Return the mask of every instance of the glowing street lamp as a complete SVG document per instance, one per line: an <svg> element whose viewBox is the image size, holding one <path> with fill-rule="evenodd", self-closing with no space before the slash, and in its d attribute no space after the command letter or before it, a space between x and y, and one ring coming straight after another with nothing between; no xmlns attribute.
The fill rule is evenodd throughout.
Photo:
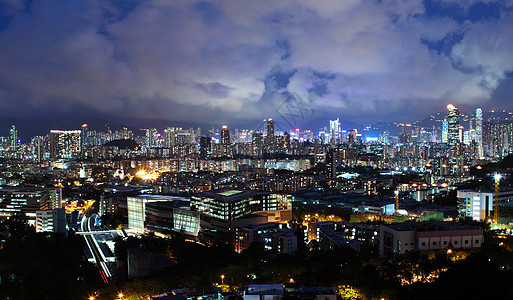
<svg viewBox="0 0 513 300"><path fill-rule="evenodd" d="M122 292L121 291L118 295L119 300L120 299L123 299L123 295L124 296Z"/></svg>
<svg viewBox="0 0 513 300"><path fill-rule="evenodd" d="M223 275L225 274L221 275L222 283L222 285L224 285L224 281L225 275Z"/></svg>

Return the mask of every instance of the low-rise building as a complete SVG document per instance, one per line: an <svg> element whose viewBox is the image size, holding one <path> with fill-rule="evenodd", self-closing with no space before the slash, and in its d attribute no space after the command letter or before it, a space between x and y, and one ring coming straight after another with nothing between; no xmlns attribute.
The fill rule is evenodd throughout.
<svg viewBox="0 0 513 300"><path fill-rule="evenodd" d="M291 254L297 250L297 237L294 232L295 231L291 229L285 231L262 234L260 238L265 250L277 251L277 253L284 254L284 253Z"/></svg>
<svg viewBox="0 0 513 300"><path fill-rule="evenodd" d="M412 251L432 251L448 249L475 249L480 248L483 242L483 230L477 227L455 222L430 221L428 222L409 222L380 225L380 256L387 257L397 254L402 254Z"/></svg>
<svg viewBox="0 0 513 300"><path fill-rule="evenodd" d="M495 202L495 193L491 191L471 190L461 190L457 191L458 205L459 216L464 218L467 217L474 219L472 220L480 221L488 219L492 216ZM499 193L499 205L505 204L513 202L513 190L501 190Z"/></svg>
<svg viewBox="0 0 513 300"><path fill-rule="evenodd" d="M66 213L65 209L60 208L58 209L53 209L41 210L36 212L36 232L52 232L62 234L66 234Z"/></svg>

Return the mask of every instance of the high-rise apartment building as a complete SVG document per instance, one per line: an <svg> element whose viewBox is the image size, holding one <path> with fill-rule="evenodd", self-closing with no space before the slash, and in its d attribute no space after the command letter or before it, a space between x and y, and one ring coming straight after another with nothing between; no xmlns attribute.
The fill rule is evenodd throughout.
<svg viewBox="0 0 513 300"><path fill-rule="evenodd" d="M400 142L404 144L407 144L412 142L413 131L412 126L411 124L400 124L401 130L399 137L400 138Z"/></svg>
<svg viewBox="0 0 513 300"><path fill-rule="evenodd" d="M257 156L258 157L263 155L263 136L261 132L259 131L252 133L252 152L253 156Z"/></svg>
<svg viewBox="0 0 513 300"><path fill-rule="evenodd" d="M230 144L230 133L227 126L225 124L222 128L221 133L221 144L226 145Z"/></svg>
<svg viewBox="0 0 513 300"><path fill-rule="evenodd" d="M337 120L330 120L330 134L329 143L333 145L336 145L340 143L340 125L339 118L335 119Z"/></svg>
<svg viewBox="0 0 513 300"><path fill-rule="evenodd" d="M448 122L446 118L443 120L442 127L441 142L446 144L447 142L448 144Z"/></svg>
<svg viewBox="0 0 513 300"><path fill-rule="evenodd" d="M12 152L16 152L16 151L18 148L18 133L16 128L15 125L12 125L12 126L9 133L9 151Z"/></svg>
<svg viewBox="0 0 513 300"><path fill-rule="evenodd" d="M41 136L34 136L31 141L32 149L32 153L36 162L41 162L42 158L43 160L44 148L44 138Z"/></svg>
<svg viewBox="0 0 513 300"><path fill-rule="evenodd" d="M200 155L200 159L204 159L203 160L210 158L211 152L211 141L210 137L206 136L204 136L200 138L200 147L199 151Z"/></svg>
<svg viewBox="0 0 513 300"><path fill-rule="evenodd" d="M448 125L447 138L447 142L449 145L451 150L455 150L457 146L457 145L460 141L460 118L458 109L451 104L450 103L447 107L447 121Z"/></svg>
<svg viewBox="0 0 513 300"><path fill-rule="evenodd" d="M149 148L150 147L156 147L157 145L157 132L156 128L150 128L146 129L146 135L145 146Z"/></svg>
<svg viewBox="0 0 513 300"><path fill-rule="evenodd" d="M474 140L476 141L479 147L481 147L483 146L482 139L482 131L483 117L481 108L477 108L479 109L476 109L476 119L475 136Z"/></svg>
<svg viewBox="0 0 513 300"><path fill-rule="evenodd" d="M274 126L274 122L272 118L268 118L267 121L267 137L273 137L275 135Z"/></svg>
<svg viewBox="0 0 513 300"><path fill-rule="evenodd" d="M82 150L82 145L81 130L51 130L49 135L50 143L50 158L77 158L81 156Z"/></svg>
<svg viewBox="0 0 513 300"><path fill-rule="evenodd" d="M164 130L164 147L168 148L172 148L175 144L175 128L173 127L169 127Z"/></svg>

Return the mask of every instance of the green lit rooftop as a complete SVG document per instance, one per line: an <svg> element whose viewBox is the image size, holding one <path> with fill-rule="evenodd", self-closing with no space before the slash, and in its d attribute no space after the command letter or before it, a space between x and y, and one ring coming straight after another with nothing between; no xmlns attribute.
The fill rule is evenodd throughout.
<svg viewBox="0 0 513 300"><path fill-rule="evenodd" d="M226 190L228 191L224 191L216 194L223 196L228 197L238 194L243 193L243 191L239 190Z"/></svg>

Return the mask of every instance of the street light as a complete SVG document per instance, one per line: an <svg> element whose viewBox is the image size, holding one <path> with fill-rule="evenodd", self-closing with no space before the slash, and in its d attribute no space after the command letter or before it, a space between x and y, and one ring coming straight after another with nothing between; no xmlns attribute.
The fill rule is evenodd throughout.
<svg viewBox="0 0 513 300"><path fill-rule="evenodd" d="M224 281L225 275L223 275L225 274L221 275L222 283L222 285L224 285Z"/></svg>
<svg viewBox="0 0 513 300"><path fill-rule="evenodd" d="M122 299L124 295L123 294L121 291L118 295L118 298L121 299Z"/></svg>

